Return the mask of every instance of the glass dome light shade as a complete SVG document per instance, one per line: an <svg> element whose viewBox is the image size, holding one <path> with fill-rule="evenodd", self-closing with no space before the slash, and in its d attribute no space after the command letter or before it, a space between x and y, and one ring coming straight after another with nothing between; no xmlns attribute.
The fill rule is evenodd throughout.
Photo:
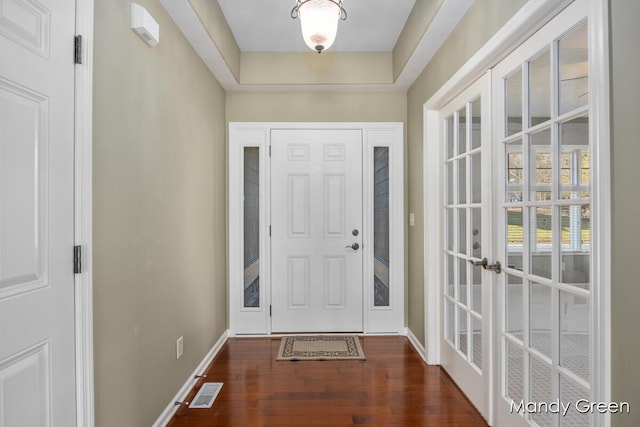
<svg viewBox="0 0 640 427"><path fill-rule="evenodd" d="M321 52L331 47L335 40L337 32L337 28L341 13L340 8L336 3L326 0L311 0L301 6L299 12L303 37L308 47L314 51Z"/></svg>

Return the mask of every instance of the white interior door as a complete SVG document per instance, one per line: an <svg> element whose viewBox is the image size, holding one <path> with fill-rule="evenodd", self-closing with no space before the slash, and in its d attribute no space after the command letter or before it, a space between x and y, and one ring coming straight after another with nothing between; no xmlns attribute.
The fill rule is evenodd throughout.
<svg viewBox="0 0 640 427"><path fill-rule="evenodd" d="M46 1L0 0L0 426L76 426L74 340L74 279L73 275L74 211L74 60L73 43L75 24L75 0Z"/></svg>
<svg viewBox="0 0 640 427"><path fill-rule="evenodd" d="M363 331L362 238L362 130L271 130L272 288L272 332L322 332Z"/></svg>
<svg viewBox="0 0 640 427"><path fill-rule="evenodd" d="M496 188L495 208L496 256L505 263L497 285L496 358L496 425L587 426L593 422L590 414L580 413L576 404L581 399L593 401L592 332L591 233L591 157L589 115L589 91L587 2L578 0L566 9L497 66L493 72Z"/></svg>
<svg viewBox="0 0 640 427"><path fill-rule="evenodd" d="M441 364L485 418L489 420L491 374L490 369L491 273L479 264L492 254L490 226L491 176L490 167L489 79L485 76L468 88L441 111L441 131L444 156L445 185L444 218L443 285L441 308L443 330L441 334Z"/></svg>

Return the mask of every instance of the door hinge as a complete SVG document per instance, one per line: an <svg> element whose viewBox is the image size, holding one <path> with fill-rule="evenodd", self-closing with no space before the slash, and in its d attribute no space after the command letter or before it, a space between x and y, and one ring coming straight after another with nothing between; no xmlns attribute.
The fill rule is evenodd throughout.
<svg viewBox="0 0 640 427"><path fill-rule="evenodd" d="M82 56L83 52L82 45L82 36L80 35L76 35L74 39L74 63L77 64L82 64Z"/></svg>
<svg viewBox="0 0 640 427"><path fill-rule="evenodd" d="M269 311L269 316L272 317L272 307L270 304Z"/></svg>
<svg viewBox="0 0 640 427"><path fill-rule="evenodd" d="M269 157L271 157L271 145L269 145Z"/></svg>
<svg viewBox="0 0 640 427"><path fill-rule="evenodd" d="M74 270L74 274L81 274L82 272L82 247L81 245L77 245L73 247L74 251L73 261L74 265L73 268Z"/></svg>
<svg viewBox="0 0 640 427"><path fill-rule="evenodd" d="M269 227L269 237L271 237L271 224Z"/></svg>

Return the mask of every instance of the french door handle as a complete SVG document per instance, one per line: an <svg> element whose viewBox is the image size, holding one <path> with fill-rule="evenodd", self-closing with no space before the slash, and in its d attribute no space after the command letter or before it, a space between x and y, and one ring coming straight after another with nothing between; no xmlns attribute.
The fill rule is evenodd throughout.
<svg viewBox="0 0 640 427"><path fill-rule="evenodd" d="M497 274L500 274L502 270L501 267L501 263L498 261L497 260L494 264L486 265L484 268L487 270L493 271Z"/></svg>
<svg viewBox="0 0 640 427"><path fill-rule="evenodd" d="M502 270L500 261L496 261L496 263L492 264L488 264L488 261L486 257L479 261L469 260L469 264L470 263L474 266L479 266L483 267L483 269L491 271L493 271L497 274L500 274Z"/></svg>
<svg viewBox="0 0 640 427"><path fill-rule="evenodd" d="M354 250L358 250L360 247L361 246L357 243L353 243L352 245L348 245L344 247L346 248L350 248Z"/></svg>
<svg viewBox="0 0 640 427"><path fill-rule="evenodd" d="M470 263L474 266L480 266L486 269L488 262L487 258L486 257L479 261L469 260L469 264Z"/></svg>

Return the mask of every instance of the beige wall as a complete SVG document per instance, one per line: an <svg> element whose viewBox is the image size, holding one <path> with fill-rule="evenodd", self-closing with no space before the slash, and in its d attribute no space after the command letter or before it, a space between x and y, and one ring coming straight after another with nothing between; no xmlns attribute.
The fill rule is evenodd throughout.
<svg viewBox="0 0 640 427"><path fill-rule="evenodd" d="M408 93L408 188L409 212L415 212L415 227L409 232L408 253L408 289L409 313L408 326L424 345L424 325L425 308L424 303L424 284L423 264L424 254L423 223L424 219L423 204L423 107L424 103L487 41L525 4L526 0L477 0L410 89Z"/></svg>
<svg viewBox="0 0 640 427"><path fill-rule="evenodd" d="M226 328L225 156L224 92L156 0L138 0L161 25L161 43L150 49L129 28L130 0L95 0L94 127L93 179L95 378L96 419L98 427L150 426ZM175 355L176 339L182 334L184 338L184 356L178 361Z"/></svg>
<svg viewBox="0 0 640 427"><path fill-rule="evenodd" d="M640 39L640 27L637 22L640 15L640 3L636 0L610 0L611 16L610 23L611 27L612 137L612 197L613 201L612 232L612 395L613 401L630 401L631 414L614 417L612 425L616 427L634 427L640 425L640 394L637 387L640 382L640 343L638 307L640 300L640 281L638 271L638 251L640 240L638 221L640 214L640 198L638 193L640 149L640 121L636 118L637 105L640 98L640 86L638 82L638 71L640 67L640 55L637 44Z"/></svg>
<svg viewBox="0 0 640 427"><path fill-rule="evenodd" d="M406 122L407 97L405 93L395 92L379 92L375 93L349 92L228 92L226 99L226 118L228 122L294 122L298 121L317 122Z"/></svg>
<svg viewBox="0 0 640 427"><path fill-rule="evenodd" d="M241 72L240 83L244 85L268 84L283 85L353 84L392 84L392 73L391 52L333 52L329 51L321 54L309 51L305 53L259 52L241 52Z"/></svg>

